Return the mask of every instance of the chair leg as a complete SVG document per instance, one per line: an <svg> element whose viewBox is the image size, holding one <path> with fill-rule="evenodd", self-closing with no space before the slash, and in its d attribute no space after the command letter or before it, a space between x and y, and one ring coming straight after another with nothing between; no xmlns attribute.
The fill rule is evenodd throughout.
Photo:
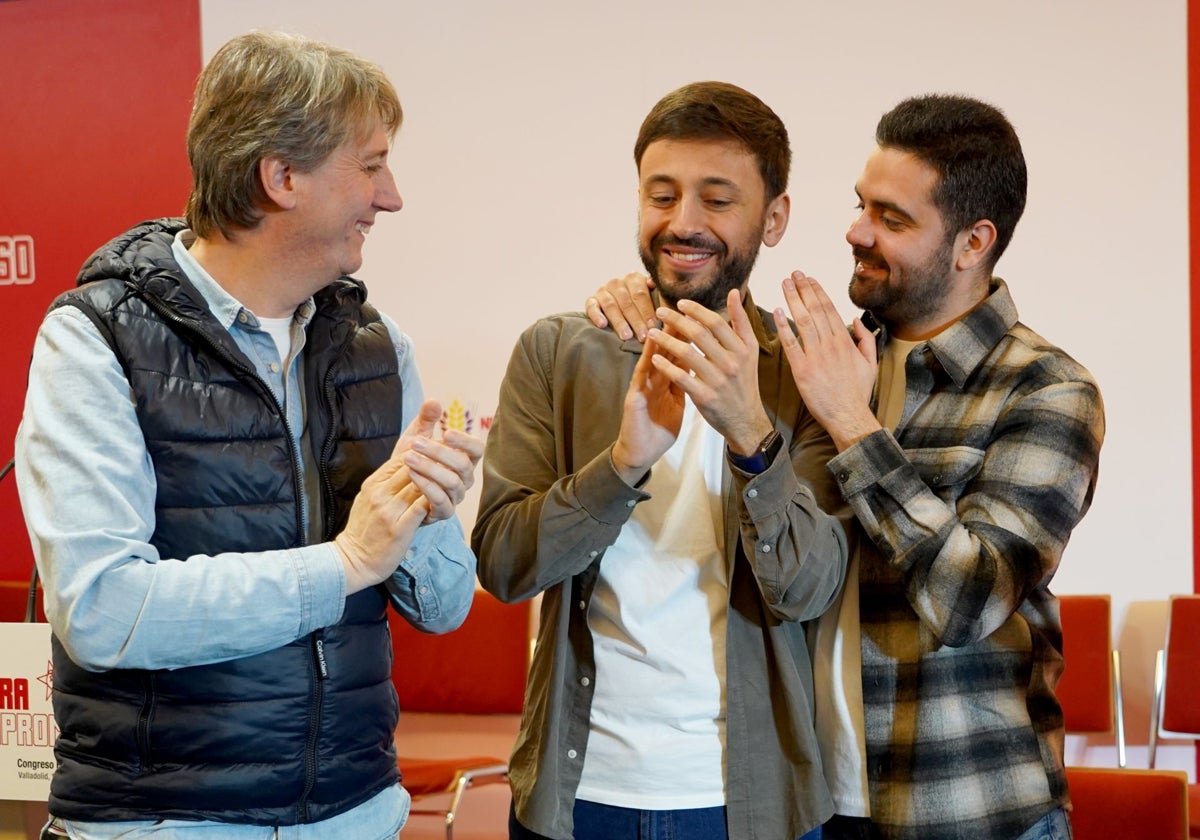
<svg viewBox="0 0 1200 840"><path fill-rule="evenodd" d="M1114 726L1118 757L1118 768L1125 768L1127 761L1126 752L1126 739L1123 709L1123 697L1120 652L1115 649L1112 651L1113 669Z"/></svg>
<svg viewBox="0 0 1200 840"><path fill-rule="evenodd" d="M507 765L501 764L462 771L458 773L454 786L454 792L452 796L445 815L446 835L447 840L453 840L453 832L455 819L465 791L472 785L477 777L485 777L496 776L507 780Z"/></svg>
<svg viewBox="0 0 1200 840"><path fill-rule="evenodd" d="M1154 769L1155 765L1158 736L1162 701L1165 682L1165 653L1163 649L1156 652L1155 662L1154 695L1152 699L1150 728L1148 744L1148 768Z"/></svg>

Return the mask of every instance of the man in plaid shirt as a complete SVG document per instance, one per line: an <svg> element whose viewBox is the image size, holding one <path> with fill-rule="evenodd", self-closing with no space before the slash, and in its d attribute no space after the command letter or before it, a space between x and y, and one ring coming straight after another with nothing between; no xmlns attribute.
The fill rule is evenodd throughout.
<svg viewBox="0 0 1200 840"><path fill-rule="evenodd" d="M828 464L862 529L840 607L826 613L815 633L818 727L825 766L840 814L823 828L825 840L1067 840L1069 800L1063 766L1064 721L1054 690L1063 668L1059 605L1048 587L1071 532L1091 504L1104 428L1102 397L1089 372L1020 322L1006 283L991 274L1025 206L1027 175L1019 140L1002 112L972 98L936 95L905 100L881 118L876 144L856 185L860 211L846 235L856 261L848 294L865 312L849 332L821 286L799 271L783 282L796 339L781 309L775 315L796 382L809 408L830 434L839 452ZM588 310L599 324L601 309L619 332L638 322L644 286L628 278L601 290Z"/></svg>
<svg viewBox="0 0 1200 840"><path fill-rule="evenodd" d="M1006 284L991 274L1025 206L1026 170L1017 134L998 109L964 96L926 96L903 101L880 119L873 151L856 185L860 211L847 234L856 262L848 294L866 313L848 332L819 284L798 271L783 283L799 340L783 341L801 394L840 450L828 465L869 540L859 540L857 622L834 619L817 634L834 653L859 636L869 810L833 820L824 836L935 840L1067 838L1062 712L1053 692L1063 669L1058 603L1048 588L1072 529L1090 506L1105 425L1097 384L1082 366L1020 322ZM827 752L830 776L854 765L844 744Z"/></svg>

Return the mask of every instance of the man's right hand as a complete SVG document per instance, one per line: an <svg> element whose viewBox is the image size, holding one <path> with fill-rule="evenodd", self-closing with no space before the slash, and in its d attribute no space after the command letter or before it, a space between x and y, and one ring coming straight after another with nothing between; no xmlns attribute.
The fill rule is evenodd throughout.
<svg viewBox="0 0 1200 840"><path fill-rule="evenodd" d="M654 303L648 291L654 287L653 281L645 275L631 272L622 278L615 278L602 285L586 302L585 307L587 315L594 325L600 328L611 327L620 338L627 340L636 336L639 342L645 342L648 329L658 324Z"/></svg>
<svg viewBox="0 0 1200 840"><path fill-rule="evenodd" d="M653 364L653 358L660 350L652 340L646 346L634 369L629 388L625 397L620 429L611 453L613 465L624 481L632 486L637 485L652 466L673 444L681 428L684 406L684 392Z"/></svg>

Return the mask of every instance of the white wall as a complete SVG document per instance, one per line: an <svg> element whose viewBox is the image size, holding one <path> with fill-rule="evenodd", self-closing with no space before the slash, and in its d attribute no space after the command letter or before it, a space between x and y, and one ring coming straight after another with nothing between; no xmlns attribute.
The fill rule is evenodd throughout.
<svg viewBox="0 0 1200 840"><path fill-rule="evenodd" d="M1003 107L1022 137L1032 178L1028 210L997 272L1009 281L1025 322L1071 352L1096 374L1106 398L1108 429L1096 501L1068 548L1056 582L1058 592L1111 592L1125 661L1130 740L1145 744L1152 652L1162 638L1162 603L1169 593L1192 591L1188 307L1186 1L1019 0L983 7L942 0L911 3L742 0L577 3L552 0L431 2L398 0L201 0L205 60L226 40L250 28L281 29L336 43L382 63L400 92L406 116L392 159L406 209L377 223L361 273L374 297L415 339L428 393L466 406L475 418L490 415L511 345L522 328L545 312L576 308L601 281L639 267L634 244L636 177L630 151L641 119L659 96L687 81L722 78L756 92L781 115L793 135L792 220L783 243L762 255L752 284L761 303L779 302L778 281L794 267L825 280L848 318L855 312L843 294L851 263L843 235L856 200L852 190L880 114L904 96L930 91L967 92ZM1067 757L1078 764L1111 762L1104 740L1071 739ZM1160 765L1193 769L1191 747L1160 753ZM1131 765L1145 766L1145 748L1131 750ZM474 496L462 509L468 529L474 517Z"/></svg>

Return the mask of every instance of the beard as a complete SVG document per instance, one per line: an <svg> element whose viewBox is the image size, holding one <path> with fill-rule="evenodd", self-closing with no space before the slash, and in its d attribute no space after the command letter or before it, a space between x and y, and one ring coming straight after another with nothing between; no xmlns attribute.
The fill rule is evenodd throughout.
<svg viewBox="0 0 1200 840"><path fill-rule="evenodd" d="M751 273L758 254L758 244L762 238L763 230L762 226L749 241L751 246L743 250L731 250L719 241L699 235L681 239L666 232L654 237L647 248L639 245L639 256L665 303L675 309L679 300L691 300L715 312L725 312L729 291L743 288ZM712 252L717 262L714 274L707 281L697 276L698 272L680 272L673 270L659 270L658 256L663 248L673 245L703 249Z"/></svg>
<svg viewBox="0 0 1200 840"><path fill-rule="evenodd" d="M886 278L878 281L867 280L859 275L857 268L852 274L848 291L851 301L860 308L870 312L880 322L889 326L900 324L920 322L938 309L946 292L951 267L954 240L950 237L922 263L915 265L890 264L872 249L852 247L852 254L856 261L888 271Z"/></svg>

